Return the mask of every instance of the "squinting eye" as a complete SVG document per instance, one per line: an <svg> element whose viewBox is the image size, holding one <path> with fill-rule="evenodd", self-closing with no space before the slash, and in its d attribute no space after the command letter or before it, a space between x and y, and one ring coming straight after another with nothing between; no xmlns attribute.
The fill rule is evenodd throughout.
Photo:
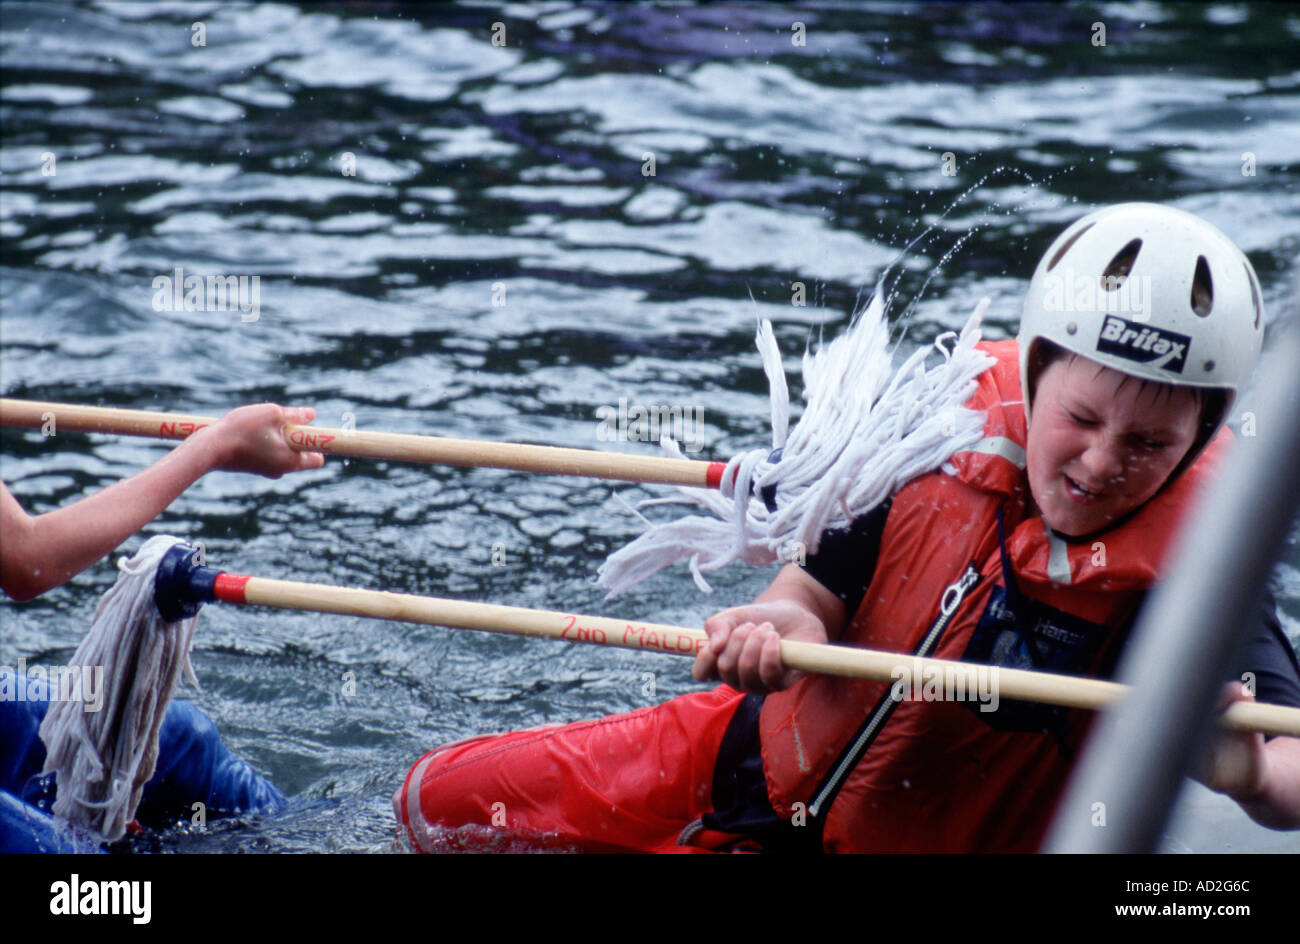
<svg viewBox="0 0 1300 944"><path fill-rule="evenodd" d="M1086 420L1078 416L1067 410L1067 414L1076 424L1089 427L1097 425L1096 420Z"/></svg>
<svg viewBox="0 0 1300 944"><path fill-rule="evenodd" d="M1157 450L1166 448L1168 444L1143 438L1138 441L1145 448L1151 450Z"/></svg>

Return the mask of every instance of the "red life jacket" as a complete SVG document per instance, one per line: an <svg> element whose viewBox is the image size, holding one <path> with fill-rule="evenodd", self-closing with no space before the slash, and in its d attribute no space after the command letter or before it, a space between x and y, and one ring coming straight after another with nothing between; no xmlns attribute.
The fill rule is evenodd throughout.
<svg viewBox="0 0 1300 944"><path fill-rule="evenodd" d="M896 494L888 514L873 578L840 643L909 654L920 652L937 658L1023 666L1058 644L1072 674L1095 675L1113 659L1142 592L1154 582L1182 512L1218 461L1229 435L1225 430L1192 466L1121 525L1081 542L1070 542L1048 530L1040 516L1027 517L1028 484L1024 470L1027 433L1018 369L1018 346L1014 340L980 345L999 362L983 374L968 407L988 412L982 441L951 459L955 474L937 472L915 479ZM760 720L763 760L770 801L778 814L820 829L826 851L1035 851L1045 831L1093 713L1004 702L997 712L981 712L974 702L891 699L892 683L809 675L788 690L766 697ZM961 599L945 626L934 633L944 592ZM1019 713L1027 730L1003 730ZM1005 538L1005 558L999 539L999 509ZM1015 626L1006 621L1008 608L1018 612Z"/></svg>

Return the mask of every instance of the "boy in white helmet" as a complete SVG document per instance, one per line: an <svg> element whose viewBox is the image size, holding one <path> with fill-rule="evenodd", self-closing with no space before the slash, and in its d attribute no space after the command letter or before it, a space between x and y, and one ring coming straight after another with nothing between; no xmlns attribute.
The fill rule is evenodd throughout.
<svg viewBox="0 0 1300 944"><path fill-rule="evenodd" d="M1152 576L1174 519L1167 513L1152 516L1152 501L1177 486L1211 444L1248 379L1259 351L1263 328L1261 295L1250 263L1221 232L1188 213L1151 204L1123 204L1092 213L1062 232L1038 265L1026 297L1019 339L1020 382L1028 431L1022 456L1016 443L983 442L976 449L1004 447L1013 464L1024 466L1025 511L1045 524L1048 584L1080 582L1076 558L1105 550L1107 539L1142 515L1161 530L1149 535ZM719 613L705 624L711 643L695 665L697 678L717 677L742 690L763 693L789 688L799 677L780 666L779 639L835 640L869 591L870 577L845 571L842 560L875 556L884 521L863 520L854 534L832 539L806 568L787 567L757 603ZM1232 796L1259 822L1279 828L1300 828L1300 739L1225 734L1202 775L1208 785ZM1261 680L1262 699L1300 706L1295 655L1268 606L1265 623L1255 628L1246 663ZM1034 666L1033 640L1011 649L1029 660L991 658L1015 635L1004 628L992 646L979 647L979 629L962 655L978 661ZM1239 683L1229 683L1223 702L1250 698ZM1084 673L1087 657L1055 668ZM1114 640L1111 654L1099 663L1112 670L1119 653ZM1039 711L1036 719L1050 721L1053 711Z"/></svg>
<svg viewBox="0 0 1300 944"><path fill-rule="evenodd" d="M1099 211L1073 224L1049 249L1030 283L1019 340L982 345L994 358L969 405L987 415L983 440L951 457L950 470L919 476L844 532L828 533L806 566L787 566L755 603L723 611L704 624L711 641L695 662L696 678L720 678L727 686L616 718L461 742L422 757L395 798L396 813L419 848L427 848L427 826L490 822L568 840L659 851L681 845L712 849L759 848L776 851L1034 851L1038 845L1094 714L1028 703L914 699L895 685L786 671L781 661L779 639L848 644L919 655L1083 675L1109 675L1177 524L1226 443L1218 434L1256 359L1262 334L1261 296L1248 260L1219 231L1187 213L1149 204L1126 204ZM1300 739L1234 735L1223 739L1207 778L1268 826L1300 827ZM1245 665L1260 681L1260 699L1300 706L1300 665L1273 618L1254 630Z"/></svg>

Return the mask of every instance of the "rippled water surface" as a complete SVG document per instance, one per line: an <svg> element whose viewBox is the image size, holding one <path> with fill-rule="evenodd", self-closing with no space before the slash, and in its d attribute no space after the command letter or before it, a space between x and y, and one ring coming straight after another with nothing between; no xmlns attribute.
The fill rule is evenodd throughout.
<svg viewBox="0 0 1300 944"><path fill-rule="evenodd" d="M809 339L835 330L891 261L901 275L893 311L910 347L957 326L983 294L993 299L986 333L1007 336L1036 259L1063 225L1096 204L1135 199L1169 202L1213 220L1251 255L1273 320L1297 315L1288 282L1300 245L1300 13L1284 5L878 6L336 5L5 2L0 10L0 389L4 396L213 414L260 399L316 406L321 425L519 441L651 453L650 444L599 442L596 409L621 401L702 409L699 455L722 459L769 439L767 387L752 343L756 313L771 318L792 370ZM392 843L391 793L420 752L458 736L629 710L695 688L683 659L358 619L210 606L201 615L194 660L204 690L189 695L216 718L228 742L296 799L290 814L164 838L182 850L385 851ZM715 609L752 599L773 574L741 567L722 574L706 599L680 567L607 604L591 581L597 564L640 531L622 504L658 490L502 472L331 460L325 468L277 481L209 474L147 529L203 541L217 566L244 573L697 625ZM70 502L164 455L161 442L4 431L3 479L30 511ZM114 574L106 562L33 604L0 603L0 664L65 660ZM1184 800L1169 849L1298 849L1295 838L1254 828L1227 802L1200 790ZM175 271L259 277L258 320L230 311L155 311L153 280ZM1293 540L1279 569L1281 618L1293 640L1300 629L1300 551ZM794 282L804 283L807 305L791 305ZM806 27L806 46L791 44L796 20ZM1107 24L1106 46L1093 45L1096 21Z"/></svg>

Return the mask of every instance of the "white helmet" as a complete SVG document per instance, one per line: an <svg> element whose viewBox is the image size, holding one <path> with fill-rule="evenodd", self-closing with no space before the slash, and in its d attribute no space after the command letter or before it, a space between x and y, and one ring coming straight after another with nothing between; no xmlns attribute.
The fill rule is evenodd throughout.
<svg viewBox="0 0 1300 944"><path fill-rule="evenodd" d="M1263 307L1256 274L1244 254L1218 228L1187 212L1152 203L1126 203L1100 209L1075 222L1056 239L1036 267L1025 300L1019 334L1021 378L1027 420L1034 378L1030 374L1034 344L1043 340L1126 374L1151 381L1223 391L1223 407L1208 419L1181 468L1194 459L1219 430L1249 377L1260 350L1263 328Z"/></svg>

